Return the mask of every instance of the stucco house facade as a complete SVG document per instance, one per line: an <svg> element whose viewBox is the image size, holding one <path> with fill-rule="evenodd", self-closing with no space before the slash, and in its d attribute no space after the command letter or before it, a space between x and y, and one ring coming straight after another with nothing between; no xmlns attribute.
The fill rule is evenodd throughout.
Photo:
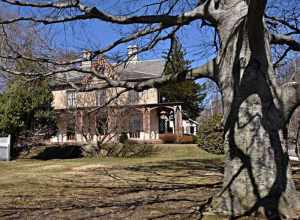
<svg viewBox="0 0 300 220"><path fill-rule="evenodd" d="M182 111L182 103L178 102L160 102L161 100L158 88L153 88L140 92L133 91L133 90L122 93L122 88L97 89L90 91L78 91L71 88L70 81L78 86L87 87L92 84L95 87L101 88L103 81L97 79L78 72L70 72L62 76L68 83L54 83L52 87L53 98L53 106L57 114L57 123L58 131L56 135L52 137L50 141L59 143L95 141L117 141L121 133L126 133L129 139L139 142L159 143L165 134L178 136L196 134L198 123L185 117ZM113 77L130 82L136 82L147 79L151 79L161 77L164 69L164 60L138 60L137 56L133 56L126 65L119 66L115 67L107 62L103 57L93 61L86 61L81 64L83 68L99 68L99 65L108 74L114 75ZM135 48L130 47L129 50L129 56Z"/></svg>

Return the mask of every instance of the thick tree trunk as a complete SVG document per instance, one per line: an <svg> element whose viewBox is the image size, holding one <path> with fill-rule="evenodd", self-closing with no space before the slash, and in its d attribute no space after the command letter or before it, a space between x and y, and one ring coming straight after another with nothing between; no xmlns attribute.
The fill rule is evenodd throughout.
<svg viewBox="0 0 300 220"><path fill-rule="evenodd" d="M225 15L219 30L222 45L222 49L219 58L220 77L219 81L224 99L224 116L226 161L224 187L220 197L216 199L214 204L216 211L226 215L234 216L249 215L261 212L268 218L280 219L282 217L291 218L296 216L295 210L299 209L300 205L295 187L291 177L288 164L288 156L285 145L286 130L282 103L280 99L271 60L271 53L268 36L266 34L263 19L258 20L260 9L256 6L258 15L249 10L255 10L244 1L232 1L230 7L230 14ZM252 14L257 17L253 19Z"/></svg>

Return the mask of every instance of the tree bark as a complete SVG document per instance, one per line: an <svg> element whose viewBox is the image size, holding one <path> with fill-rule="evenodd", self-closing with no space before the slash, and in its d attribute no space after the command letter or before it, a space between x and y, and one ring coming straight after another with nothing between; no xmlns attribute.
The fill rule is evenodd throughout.
<svg viewBox="0 0 300 220"><path fill-rule="evenodd" d="M221 196L215 200L214 207L216 212L234 217L262 213L269 219L292 218L296 217L296 210L300 208L298 196L290 174L286 143L287 132L282 103L279 93L279 87L276 82L274 69L271 60L270 40L264 25L263 14L265 3L257 1L248 2L244 1L224 1L224 7L230 9L223 17L218 29L222 45L221 52L218 59L220 73L219 83L224 99L224 118L226 162L224 184Z"/></svg>

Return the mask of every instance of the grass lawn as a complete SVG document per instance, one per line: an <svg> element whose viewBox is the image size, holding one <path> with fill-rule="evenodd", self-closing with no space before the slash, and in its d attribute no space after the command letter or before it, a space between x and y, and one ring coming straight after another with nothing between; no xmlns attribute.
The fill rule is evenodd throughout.
<svg viewBox="0 0 300 220"><path fill-rule="evenodd" d="M198 209L208 198L216 193L221 187L223 164L223 157L210 154L201 150L194 145L157 145L155 154L145 158L90 158L62 160L51 160L45 161L29 159L9 162L0 162L0 219L197 219L199 215Z"/></svg>

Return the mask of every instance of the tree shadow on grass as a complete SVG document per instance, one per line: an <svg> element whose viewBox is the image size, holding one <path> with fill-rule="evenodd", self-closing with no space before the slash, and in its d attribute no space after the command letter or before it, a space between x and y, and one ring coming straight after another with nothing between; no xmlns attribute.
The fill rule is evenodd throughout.
<svg viewBox="0 0 300 220"><path fill-rule="evenodd" d="M82 155L82 151L80 147L81 146L73 145L63 145L61 146L50 146L45 148L36 155L30 158L34 159L43 160L62 159L72 159L84 157Z"/></svg>
<svg viewBox="0 0 300 220"><path fill-rule="evenodd" d="M155 171L170 170L174 171L185 170L197 170L202 171L204 170L209 172L210 171L222 173L224 172L224 164L222 160L213 160L193 159L185 159L181 160L174 160L159 162L148 163L143 165L138 165L130 166L126 168L127 170L136 171L151 172Z"/></svg>
<svg viewBox="0 0 300 220"><path fill-rule="evenodd" d="M8 216L18 219L52 216L54 218L91 219L172 219L198 219L201 215L202 210L211 200L212 195L220 190L222 183L222 162L218 161L216 164L208 160L195 160L164 161L155 163L148 163L126 167L97 167L75 173L62 175L51 175L47 176L47 181L43 182L34 179L25 183L33 186L39 192L38 194L32 193L31 202L25 205L19 205L15 203L5 203L5 206L0 204L0 217ZM195 178L207 177L203 174L210 172L212 177L216 173L216 178L212 181L199 182L195 181L189 182ZM54 192L59 190L59 194Z"/></svg>
<svg viewBox="0 0 300 220"><path fill-rule="evenodd" d="M83 170L77 173L58 175L49 175L47 181L43 182L33 179L27 183L37 190L38 194L33 193L30 198L31 202L25 205L14 203L5 203L5 206L0 204L0 217L19 219L41 218L51 216L58 219L68 218L77 219L172 219L200 219L205 208L209 206L212 197L218 193L222 185L222 178L223 162L220 160L215 161L211 160L189 159L191 160L182 160L166 161L146 163L127 167L99 167Z"/></svg>

